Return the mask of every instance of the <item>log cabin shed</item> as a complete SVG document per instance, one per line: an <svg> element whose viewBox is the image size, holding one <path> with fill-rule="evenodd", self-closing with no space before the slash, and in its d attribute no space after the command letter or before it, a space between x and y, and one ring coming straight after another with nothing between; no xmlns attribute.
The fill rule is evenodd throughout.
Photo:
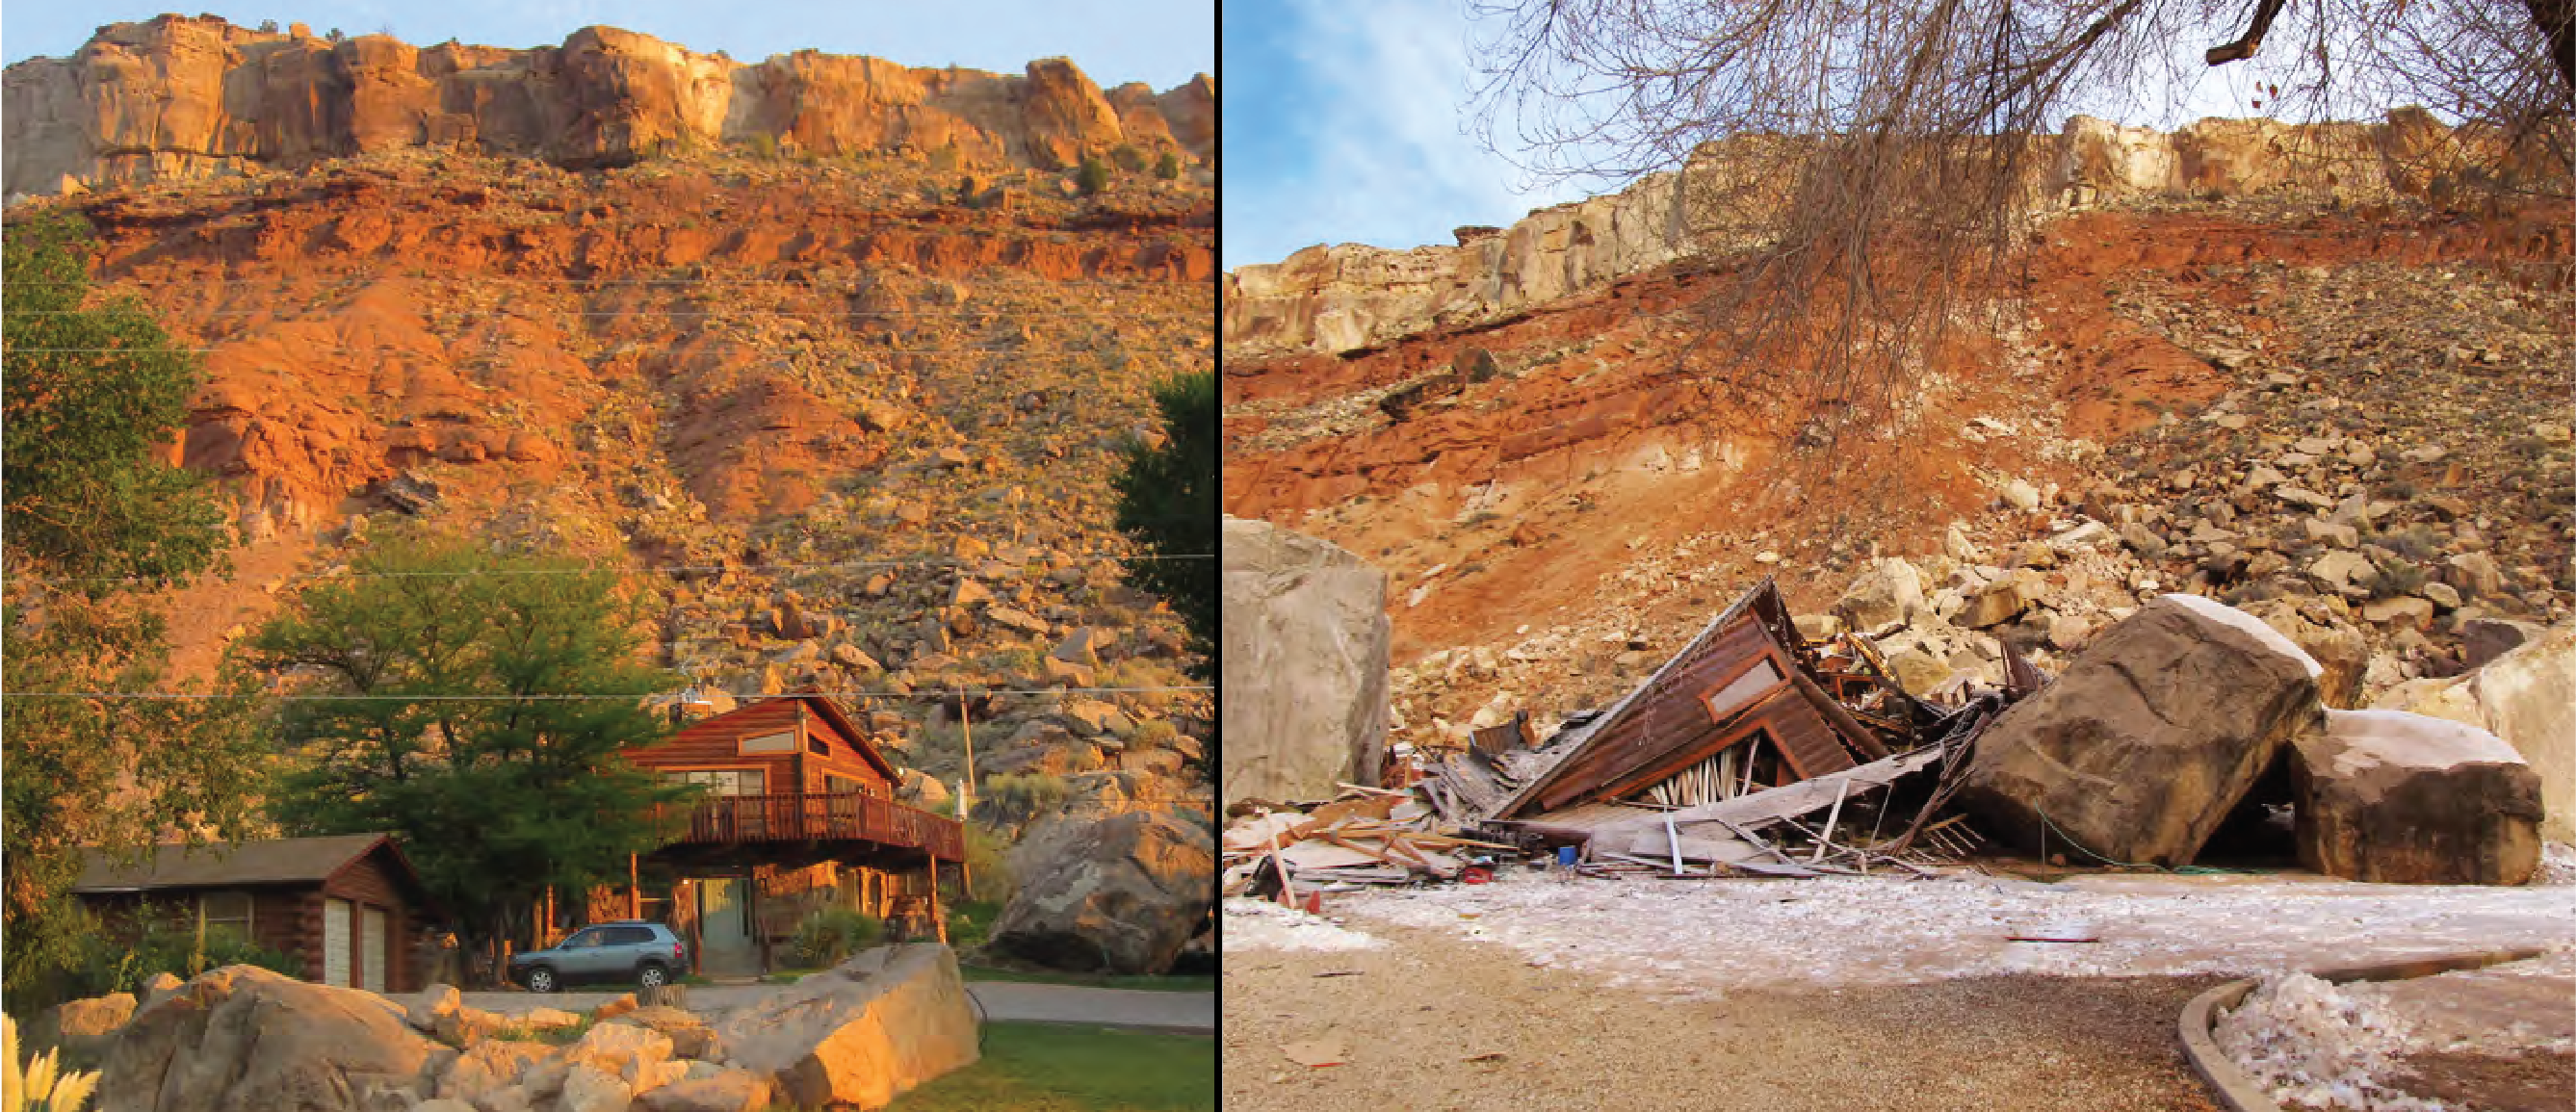
<svg viewBox="0 0 2576 1112"><path fill-rule="evenodd" d="M128 863L100 850L85 850L83 872L70 891L113 929L133 930L133 915L146 903L200 931L231 930L266 949L301 958L306 980L390 994L420 989L416 956L444 918L411 866L387 833L363 833L194 846L162 845L138 862Z"/></svg>

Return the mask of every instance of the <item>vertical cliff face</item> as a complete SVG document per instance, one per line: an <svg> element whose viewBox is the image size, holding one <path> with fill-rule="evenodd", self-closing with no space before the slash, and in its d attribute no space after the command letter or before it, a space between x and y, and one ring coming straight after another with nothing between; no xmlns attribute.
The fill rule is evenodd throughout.
<svg viewBox="0 0 2576 1112"><path fill-rule="evenodd" d="M1492 321L1722 246L1750 225L1741 219L1748 197L1755 213L1773 200L1782 162L1798 158L1796 142L1757 137L1703 146L1681 172L1645 176L1618 193L1537 211L1508 229L1459 229L1459 243L1398 251L1354 244L1309 247L1278 263L1239 267L1224 278L1224 343L1235 354L1345 353L1378 347L1433 329ZM2062 134L2034 138L2042 148L2029 184L2043 212L2054 213L2140 198L2195 199L2287 194L2361 202L2438 194L2470 168L2508 162L2481 148L2493 135L2445 126L2420 110L2407 109L2379 123L2286 124L2262 120L2204 120L2169 133L2075 116ZM2543 176L2545 167L2510 170Z"/></svg>
<svg viewBox="0 0 2576 1112"><path fill-rule="evenodd" d="M1205 75L1162 94L1134 85L1107 95L1068 60L1032 61L1023 75L908 67L877 59L803 51L751 65L608 27L583 28L558 47L513 50L448 43L422 50L380 34L327 42L299 25L286 32L255 31L210 18L167 17L105 27L71 58L38 58L7 67L0 123L11 158L4 174L7 194L45 194L115 183L174 180L414 146L452 146L476 153L532 156L577 168L628 164L666 150L772 140L783 149L826 156L882 151L953 158L960 166L1062 168L1122 145L1204 161L1213 154L1214 85Z"/></svg>

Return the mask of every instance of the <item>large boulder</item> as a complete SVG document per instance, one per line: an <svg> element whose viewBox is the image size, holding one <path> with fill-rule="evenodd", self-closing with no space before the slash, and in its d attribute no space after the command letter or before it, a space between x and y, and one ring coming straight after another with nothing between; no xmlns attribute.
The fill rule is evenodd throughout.
<svg viewBox="0 0 2576 1112"><path fill-rule="evenodd" d="M727 1015L716 1030L734 1065L767 1077L778 1100L798 1106L878 1108L922 1083L978 1060L978 1027L952 951L937 944L908 944L871 949Z"/></svg>
<svg viewBox="0 0 2576 1112"><path fill-rule="evenodd" d="M2187 864L2287 742L2319 720L2318 665L2286 637L2245 613L2196 596L2166 594L2098 637L2053 683L2009 709L1979 737L1960 801L1989 819L1994 833L2034 849L2042 845L2080 861L2089 853L2124 863Z"/></svg>
<svg viewBox="0 0 2576 1112"><path fill-rule="evenodd" d="M2242 609L2291 640L2322 668L2318 681L2320 700L2329 708L2355 709L2370 656L2370 647L2359 629L2335 613L2322 599L2305 599L2305 605L2286 597L2253 602Z"/></svg>
<svg viewBox="0 0 2576 1112"><path fill-rule="evenodd" d="M1224 799L1330 799L1340 781L1374 782L1382 765L1389 713L1388 678L1391 627L1386 611L1387 576L1345 549L1262 522L1228 517L1222 531L1222 708L1221 792Z"/></svg>
<svg viewBox="0 0 2576 1112"><path fill-rule="evenodd" d="M1215 842L1202 826L1167 814L1135 811L1094 823L1062 839L1046 857L1025 874L995 927L990 945L996 951L1063 968L1120 973L1164 973L1207 918L1215 893Z"/></svg>
<svg viewBox="0 0 2576 1112"><path fill-rule="evenodd" d="M2477 669L2456 677L2412 681L2390 690L2374 702L2374 708L2400 710L2458 721L2493 733L2521 754L2539 778L2545 812L2540 835L2550 841L2576 842L2576 622L2558 625Z"/></svg>
<svg viewBox="0 0 2576 1112"><path fill-rule="evenodd" d="M181 994L136 1016L116 1037L101 1068L98 1112L220 1112L256 1108L268 1112L360 1112L385 1093L421 1094L425 1069L443 1061L443 1049L408 1027L399 1011L370 992L305 983L255 966L229 966L196 977Z"/></svg>
<svg viewBox="0 0 2576 1112"><path fill-rule="evenodd" d="M752 1071L728 1068L716 1071L705 1077L693 1077L651 1091L639 1097L636 1106L642 1112L754 1112L771 1107L769 1081Z"/></svg>
<svg viewBox="0 0 2576 1112"><path fill-rule="evenodd" d="M2328 711L2324 727L2298 736L2291 765L2300 863L2319 873L2369 882L2425 884L2523 884L2539 864L2541 805L2539 778L2513 749L2489 732L2452 721L2393 711Z"/></svg>

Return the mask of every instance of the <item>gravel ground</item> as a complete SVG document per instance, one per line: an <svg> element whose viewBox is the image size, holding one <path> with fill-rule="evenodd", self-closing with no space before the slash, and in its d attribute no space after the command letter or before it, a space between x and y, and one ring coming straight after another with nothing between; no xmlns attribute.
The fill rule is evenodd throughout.
<svg viewBox="0 0 2576 1112"><path fill-rule="evenodd" d="M2187 999L2220 978L1971 977L1918 985L1744 990L1677 1000L1573 970L1533 967L1510 948L1461 941L1444 933L1370 925L1384 945L1369 950L1230 952L1224 966L1224 1108L1236 1110L1406 1109L1442 1112L1667 1108L1777 1112L1808 1110L2190 1112L2216 1109L2181 1055L2173 1023ZM1347 1049L1348 1065L1316 1068L1289 1062L1282 1043L1336 1039ZM1813 945L1829 951L1834 937L1819 933Z"/></svg>

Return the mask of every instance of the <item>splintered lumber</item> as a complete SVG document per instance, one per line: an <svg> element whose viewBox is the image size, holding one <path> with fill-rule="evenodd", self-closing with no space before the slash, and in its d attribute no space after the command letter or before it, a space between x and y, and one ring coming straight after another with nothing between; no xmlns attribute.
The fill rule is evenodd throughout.
<svg viewBox="0 0 2576 1112"><path fill-rule="evenodd" d="M1830 806L1854 788L1869 789L1883 787L1898 778L1929 766L1943 756L1937 746L1768 790L1671 812L1668 817L1678 825L1718 822L1737 828L1749 828L1799 816Z"/></svg>
<svg viewBox="0 0 2576 1112"><path fill-rule="evenodd" d="M1839 819L1840 814L1851 783L1850 779L1844 779L1837 790L1828 819L1821 834L1817 836L1817 847L1810 862L1821 861L1827 849L1833 845L1831 838Z"/></svg>

